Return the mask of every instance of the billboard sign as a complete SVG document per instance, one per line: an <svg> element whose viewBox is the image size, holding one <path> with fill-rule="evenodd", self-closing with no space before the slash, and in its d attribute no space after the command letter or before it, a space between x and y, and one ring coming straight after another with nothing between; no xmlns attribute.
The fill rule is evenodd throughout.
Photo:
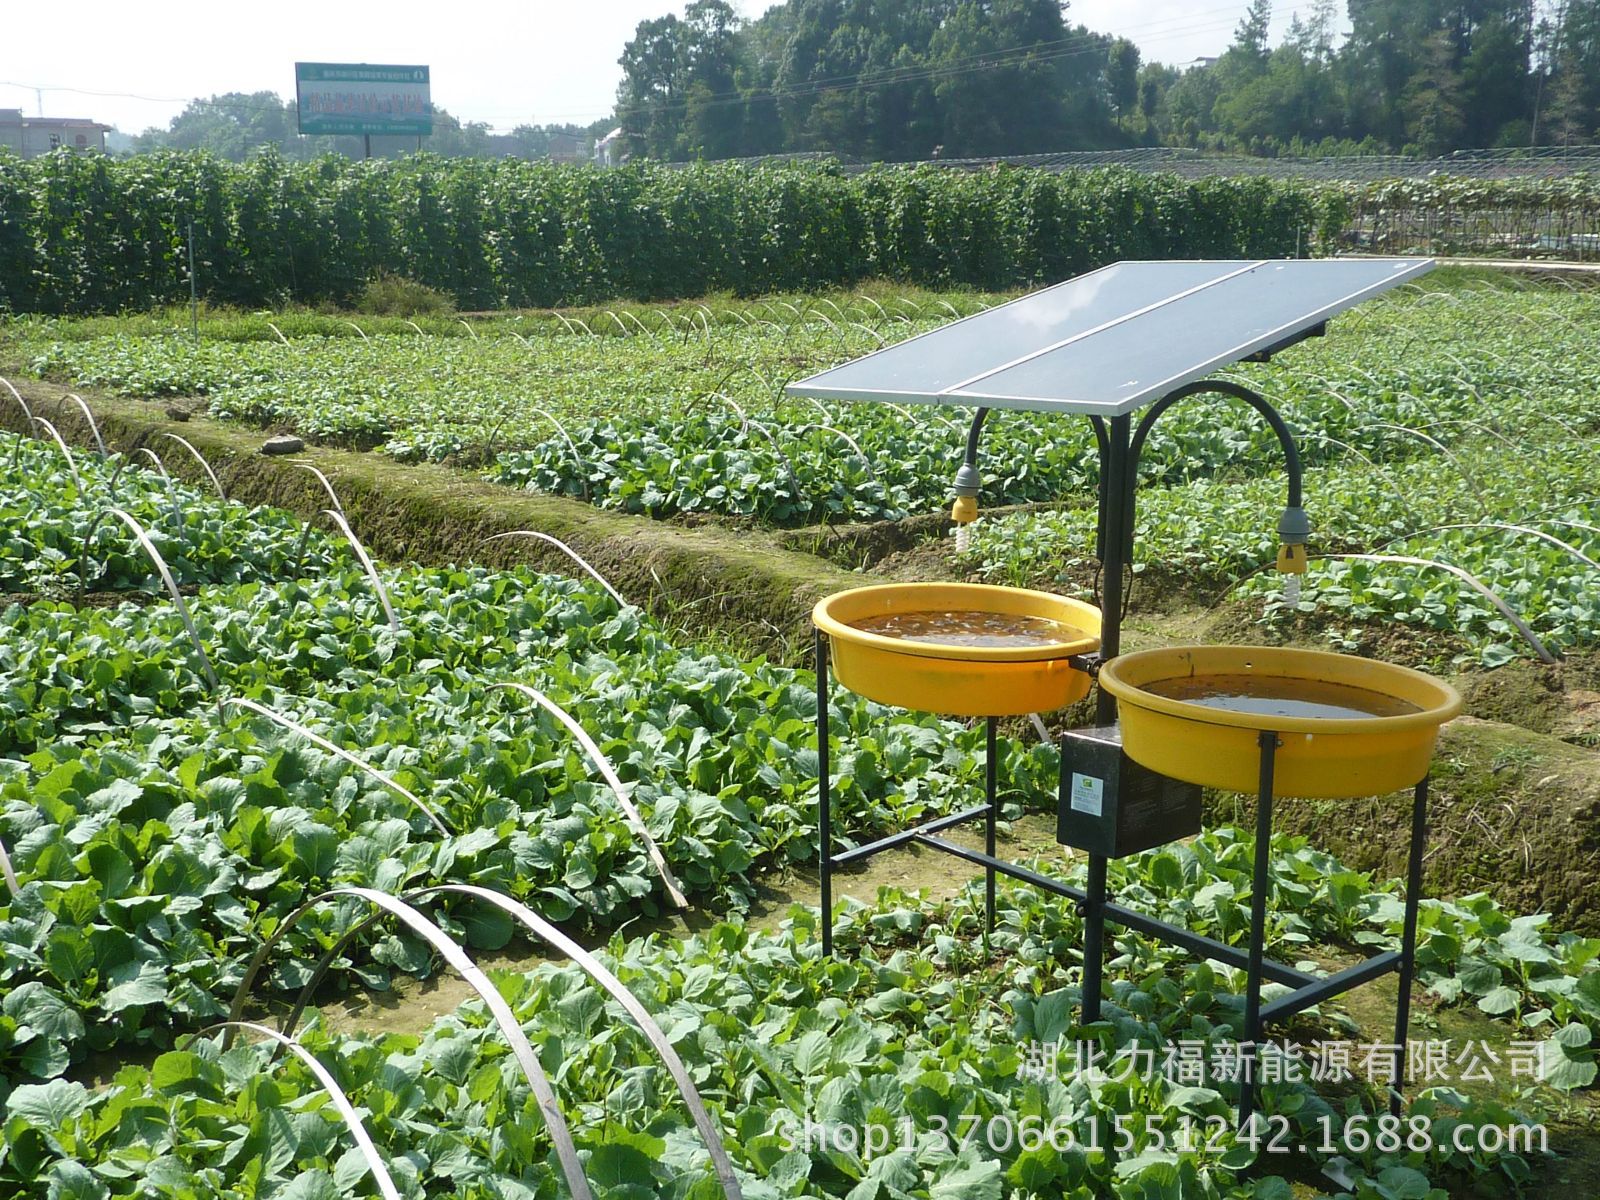
<svg viewBox="0 0 1600 1200"><path fill-rule="evenodd" d="M299 133L306 134L351 135L426 135L432 132L429 68L423 65L296 63L296 84Z"/></svg>

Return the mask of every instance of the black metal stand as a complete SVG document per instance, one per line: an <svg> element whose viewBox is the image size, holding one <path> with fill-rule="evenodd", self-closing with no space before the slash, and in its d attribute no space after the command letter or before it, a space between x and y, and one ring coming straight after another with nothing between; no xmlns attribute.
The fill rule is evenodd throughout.
<svg viewBox="0 0 1600 1200"><path fill-rule="evenodd" d="M816 635L820 858L823 954L832 953L832 869L913 842L985 867L986 931L994 928L996 876L1002 874L1075 901L1083 918L1082 1022L1089 1025L1101 1019L1106 920L1247 973L1241 1048L1243 1058L1239 1117L1242 1126L1254 1112L1256 1063L1262 1028L1391 971L1399 972L1392 1111L1398 1113L1402 1099L1426 818L1427 778L1414 786L1402 949L1378 954L1324 978L1267 958L1264 951L1277 733L1261 732L1249 945L1243 950L1117 904L1107 890L1107 857L1089 853L1084 888L1079 888L996 857L996 718L986 718L985 802L838 854L833 853L829 743L829 644L820 629ZM1297 509L1301 502L1300 462L1291 433L1269 401L1239 384L1214 380L1185 385L1154 404L1134 431L1129 415L1091 419L1099 446L1100 474L1096 555L1101 564L1101 660L1119 655L1125 569L1131 559L1138 457L1151 427L1163 412L1183 398L1209 392L1232 396L1252 405L1267 419L1283 446L1289 478L1288 505ZM982 816L986 823L985 852L970 850L936 835ZM1096 701L1096 724L1109 726L1116 720L1116 700L1102 688ZM1294 989L1263 1006L1260 993L1265 979Z"/></svg>
<svg viewBox="0 0 1600 1200"><path fill-rule="evenodd" d="M994 931L996 878L1002 874L1076 902L1084 921L1082 984L1082 1024L1091 1024L1101 1019L1106 921L1246 972L1241 1051L1241 1088L1238 1112L1241 1128L1255 1110L1255 1078L1263 1028L1395 970L1399 976L1394 1046L1394 1082L1390 1110L1398 1115L1402 1101L1426 824L1427 778L1414 785L1401 949L1374 955L1328 976L1317 976L1265 956L1275 761L1280 738L1268 730L1259 735L1260 757L1249 938L1246 948L1229 945L1116 903L1106 892L1107 858L1088 855L1086 885L1082 889L996 857L997 783L997 719L986 718L985 802L835 854L832 833L827 638L819 631L816 638L817 659L820 873L823 955L832 955L833 870L892 848L916 843L985 868L986 933ZM985 851L971 850L936 835L981 817L985 818ZM1260 990L1267 980L1294 989L1263 1005Z"/></svg>

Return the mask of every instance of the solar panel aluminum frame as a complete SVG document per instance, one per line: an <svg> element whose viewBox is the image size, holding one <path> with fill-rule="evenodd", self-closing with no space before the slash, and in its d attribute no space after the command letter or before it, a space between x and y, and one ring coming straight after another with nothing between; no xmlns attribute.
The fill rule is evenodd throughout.
<svg viewBox="0 0 1600 1200"><path fill-rule="evenodd" d="M902 341L787 386L784 393L801 398L861 402L931 403L962 407L978 407L1115 417L1129 414L1185 384L1205 378L1214 371L1265 351L1280 349L1325 324L1328 319L1369 298L1426 274L1438 264L1432 259L1381 258L1369 261L1393 264L1394 270L1388 275L1211 356L1117 400L1053 399L980 390L982 381L1200 293L1219 284L1277 262L1308 262L1317 260L1218 260L1236 267L1202 283L985 370L935 392L831 386L818 381L838 371L912 345L924 339L944 335L956 327L1025 302L1057 287L1078 284L1118 267L1145 264L1139 260L1123 260ZM1167 264L1193 265L1194 260L1150 260L1148 265Z"/></svg>

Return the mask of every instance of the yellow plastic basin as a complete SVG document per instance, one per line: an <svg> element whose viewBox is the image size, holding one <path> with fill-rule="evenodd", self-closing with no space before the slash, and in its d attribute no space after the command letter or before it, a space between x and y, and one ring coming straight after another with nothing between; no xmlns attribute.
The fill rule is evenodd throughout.
<svg viewBox="0 0 1600 1200"><path fill-rule="evenodd" d="M1087 603L1039 591L960 583L912 583L870 586L837 593L821 600L813 610L813 623L830 638L833 670L838 683L871 700L908 709L955 716L1005 716L1054 711L1087 695L1089 676L1067 664L1067 657L1099 648L1100 611ZM1024 647L965 647L890 637L858 629L851 623L894 614L932 611L972 611L1050 619L1082 633L1076 640Z"/></svg>
<svg viewBox="0 0 1600 1200"><path fill-rule="evenodd" d="M1231 646L1189 646L1146 651L1118 657L1103 665L1098 682L1117 698L1125 753L1139 764L1174 778L1229 791L1255 793L1259 787L1259 733L1269 729L1280 736L1274 764L1274 796L1345 798L1380 795L1414 786L1427 775L1439 726L1459 713L1463 702L1451 686L1410 669L1347 655L1273 647ZM1145 691L1150 684L1187 676L1265 676L1323 682L1364 689L1414 705L1419 711L1402 715L1349 718L1288 717L1219 710Z"/></svg>

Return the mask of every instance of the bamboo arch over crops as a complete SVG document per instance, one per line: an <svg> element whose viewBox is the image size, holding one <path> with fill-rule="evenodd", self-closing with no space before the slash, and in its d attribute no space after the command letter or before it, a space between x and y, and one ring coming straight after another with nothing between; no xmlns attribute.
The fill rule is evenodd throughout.
<svg viewBox="0 0 1600 1200"><path fill-rule="evenodd" d="M196 1038L224 1029L230 1037L234 1030L247 1030L258 1034L293 1053L311 1071L331 1100L344 1123L354 1139L384 1200L402 1200L392 1179L356 1110L329 1071L297 1040L257 1023L240 1020L232 1020L208 1026L184 1041L182 1045L190 1045Z"/></svg>
<svg viewBox="0 0 1600 1200"><path fill-rule="evenodd" d="M441 836L452 837L452 831L429 805L390 776L354 754L283 714L247 698L230 696L222 703L249 710L310 741L321 749L338 757L356 767L381 784L399 795L425 816Z"/></svg>
<svg viewBox="0 0 1600 1200"><path fill-rule="evenodd" d="M20 889L19 881L8 853L3 843L0 843L0 871L10 895L15 896L19 893Z"/></svg>
<svg viewBox="0 0 1600 1200"><path fill-rule="evenodd" d="M312 908L341 896L362 900L380 910L359 924L325 954L314 975L326 970L339 945L384 915L391 915L435 949L484 1001L496 1026L505 1038L536 1099L572 1196L577 1200L593 1200L569 1128L538 1058L509 1005L461 946L422 913L403 900L374 888L342 885L316 895L291 912L258 949L248 965L230 1008L229 1023L238 1023L256 977L283 936Z"/></svg>
<svg viewBox="0 0 1600 1200"><path fill-rule="evenodd" d="M523 537L538 540L553 546L562 552L588 574L592 578L622 607L627 607L628 603L616 588L611 585L599 572L571 547L559 539L541 532L528 530L514 530L492 535L484 541L491 542L504 538Z"/></svg>
<svg viewBox="0 0 1600 1200"><path fill-rule="evenodd" d="M44 428L55 442L65 459L76 489L81 492L84 490L83 480L77 468L74 457L54 424L45 418L33 415L30 422ZM15 464L16 450L13 454L13 465Z"/></svg>
<svg viewBox="0 0 1600 1200"><path fill-rule="evenodd" d="M724 1145L685 1066L662 1029L637 998L599 960L527 906L502 893L476 885L448 883L413 890L398 897L407 904L447 894L466 896L500 909L538 939L548 943L578 965L632 1017L665 1066L706 1145L726 1200L742 1200L742 1193ZM325 973L351 939L382 916L379 912L341 934L312 970L284 1024L283 1033L292 1034Z"/></svg>
<svg viewBox="0 0 1600 1200"><path fill-rule="evenodd" d="M83 415L97 446L99 459L104 460L108 454L106 446L94 417L84 399L75 393L68 393L62 400L58 409L64 407L67 400L74 401Z"/></svg>
<svg viewBox="0 0 1600 1200"><path fill-rule="evenodd" d="M570 713L533 687L517 682L502 682L489 685L491 690L502 689L518 691L548 712L568 730L579 743L599 772L627 818L644 841L646 852L655 866L674 905L680 909L688 907L688 903L642 817L628 796L626 788L609 760L589 735Z"/></svg>
<svg viewBox="0 0 1600 1200"><path fill-rule="evenodd" d="M176 433L168 432L163 432L159 435L177 442L187 450L200 466L216 491L220 499L226 501L227 497L219 479L209 463L199 450L188 441Z"/></svg>
<svg viewBox="0 0 1600 1200"><path fill-rule="evenodd" d="M141 524L125 510L114 506L105 508L102 513L116 516L130 529L139 544L156 568L174 604L199 659L204 677L214 698L220 691L220 685L187 606L166 563ZM218 710L220 716L222 711L219 699Z"/></svg>

